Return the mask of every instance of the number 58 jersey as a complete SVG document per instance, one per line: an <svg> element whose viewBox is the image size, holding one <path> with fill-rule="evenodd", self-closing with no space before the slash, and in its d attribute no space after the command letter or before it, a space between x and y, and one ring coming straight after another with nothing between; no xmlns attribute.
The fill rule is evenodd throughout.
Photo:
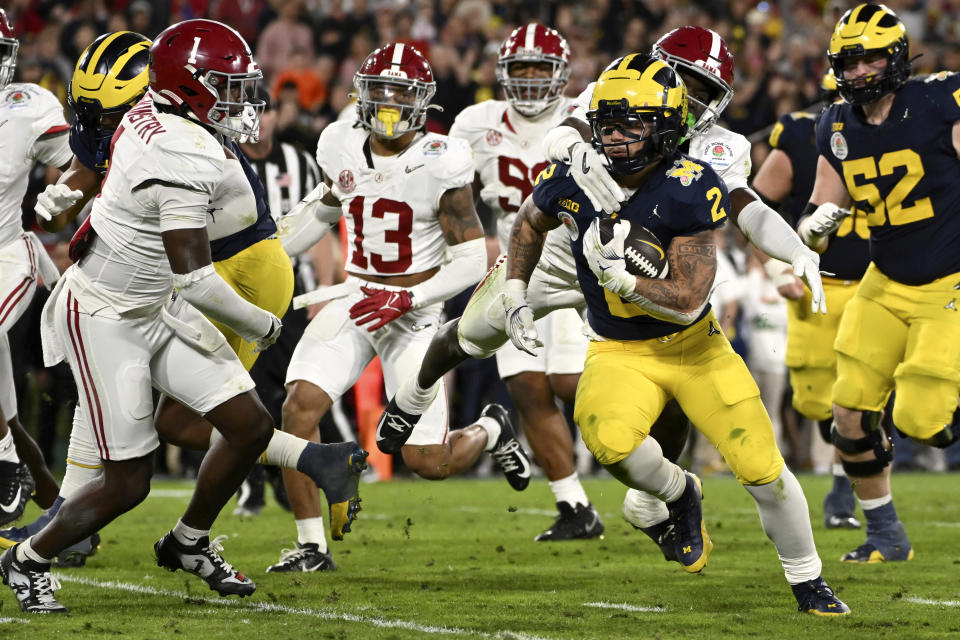
<svg viewBox="0 0 960 640"><path fill-rule="evenodd" d="M896 93L886 120L877 126L866 122L861 111L846 103L832 105L823 114L817 125L817 150L839 174L858 209L866 212L870 233L870 256L880 271L897 282L909 285L925 284L960 271L960 168L952 140L952 128L960 118L960 74L943 72L926 77L908 80Z"/></svg>
<svg viewBox="0 0 960 640"><path fill-rule="evenodd" d="M429 133L417 138L402 152L391 157L372 154L368 132L348 121L338 121L327 126L321 134L317 149L317 161L326 176L332 180L332 192L340 201L346 221L348 252L345 269L349 273L384 276L418 273L442 264L447 246L438 217L440 198L449 190L472 184L475 170L472 153L466 141L437 134Z"/></svg>

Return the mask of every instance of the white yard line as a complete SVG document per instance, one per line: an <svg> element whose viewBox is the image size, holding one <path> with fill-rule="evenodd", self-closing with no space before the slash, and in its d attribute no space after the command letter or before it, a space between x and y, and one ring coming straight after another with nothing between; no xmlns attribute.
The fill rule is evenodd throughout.
<svg viewBox="0 0 960 640"><path fill-rule="evenodd" d="M21 618L0 617L0 624L11 623L20 623L27 624L31 621L29 619Z"/></svg>
<svg viewBox="0 0 960 640"><path fill-rule="evenodd" d="M152 595L173 597L181 599L188 598L193 602L230 607L252 612L280 612L285 614L302 615L328 621L353 622L384 628L394 628L415 631L421 633L460 636L474 636L484 638L511 640L554 640L550 638L511 631L502 631L491 633L470 629L420 624L414 621L391 619L329 610L291 607L269 602L245 602L235 599L214 599L200 598L188 593L151 587L140 584L97 580L59 572L57 576L61 582L75 583L100 588Z"/></svg>
<svg viewBox="0 0 960 640"><path fill-rule="evenodd" d="M932 605L946 607L960 607L960 601L956 600L934 600L916 597L907 597L903 600L909 602L916 604Z"/></svg>
<svg viewBox="0 0 960 640"><path fill-rule="evenodd" d="M662 613L666 612L666 609L662 607L648 607L632 605L624 603L592 602L586 602L583 606L605 609L612 609L636 612L643 612Z"/></svg>

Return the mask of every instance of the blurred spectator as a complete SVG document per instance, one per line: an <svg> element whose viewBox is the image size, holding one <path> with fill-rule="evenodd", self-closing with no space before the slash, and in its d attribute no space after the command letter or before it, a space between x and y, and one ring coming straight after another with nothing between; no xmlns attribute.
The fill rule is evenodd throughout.
<svg viewBox="0 0 960 640"><path fill-rule="evenodd" d="M306 66L311 66L315 58L313 42L313 33L310 27L301 21L303 5L302 0L280 0L277 18L264 28L257 41L255 56L268 82L272 81L276 73L286 67L288 62L295 52L300 52L306 57Z"/></svg>
<svg viewBox="0 0 960 640"><path fill-rule="evenodd" d="M260 31L263 26L262 20L267 8L266 0L220 0L215 5L215 9L211 14L212 18L230 25L239 32L244 39L252 46L256 43Z"/></svg>
<svg viewBox="0 0 960 640"><path fill-rule="evenodd" d="M335 62L331 57L325 56L317 60L316 64L311 66L305 52L297 50L290 57L288 63L275 77L271 92L274 97L278 96L282 87L296 86L298 102L301 109L308 111L315 111L327 98L327 86L330 80Z"/></svg>

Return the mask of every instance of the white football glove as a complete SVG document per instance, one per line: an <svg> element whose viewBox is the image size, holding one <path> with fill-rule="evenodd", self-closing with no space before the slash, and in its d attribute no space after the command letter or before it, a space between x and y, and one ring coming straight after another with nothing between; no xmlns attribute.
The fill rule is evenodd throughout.
<svg viewBox="0 0 960 640"><path fill-rule="evenodd" d="M535 349L543 346L534 322L534 316L532 311L525 301L527 284L519 279L507 279L501 295L505 318L505 330L513 345L517 348L531 355L536 355Z"/></svg>
<svg viewBox="0 0 960 640"><path fill-rule="evenodd" d="M802 221L798 228L798 232L805 244L815 248L821 246L825 238L836 231L845 218L852 214L850 210L840 208L836 204L828 202L821 205L809 216Z"/></svg>
<svg viewBox="0 0 960 640"><path fill-rule="evenodd" d="M793 274L804 281L811 292L812 298L811 309L814 314L818 313L827 314L827 308L819 268L819 254L804 246L796 248L791 257L791 264L793 268Z"/></svg>
<svg viewBox="0 0 960 640"><path fill-rule="evenodd" d="M600 285L622 297L629 299L634 296L636 285L636 277L627 272L624 256L624 242L630 230L630 222L626 220L621 220L614 226L612 239L606 244L601 243L599 227L600 219L596 217L583 235L583 253L591 270L597 278Z"/></svg>
<svg viewBox="0 0 960 640"><path fill-rule="evenodd" d="M271 325L269 331L262 337L257 339L254 353L260 353L264 351L276 342L281 332L282 326L281 320L271 313Z"/></svg>
<svg viewBox="0 0 960 640"><path fill-rule="evenodd" d="M569 173L580 188L584 191L594 208L602 212L612 213L620 210L622 201L626 200L626 196L621 188L609 173L603 157L588 142L579 142L573 146L570 155L570 168Z"/></svg>
<svg viewBox="0 0 960 640"><path fill-rule="evenodd" d="M46 221L50 221L54 217L60 214L71 207L82 199L84 195L82 191L69 189L71 188L65 184L60 183L48 185L42 193L38 195L35 210L36 215Z"/></svg>

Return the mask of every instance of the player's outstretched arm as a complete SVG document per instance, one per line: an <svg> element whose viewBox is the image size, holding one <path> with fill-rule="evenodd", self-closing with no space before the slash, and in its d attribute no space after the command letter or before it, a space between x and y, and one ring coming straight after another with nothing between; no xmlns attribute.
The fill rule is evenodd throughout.
<svg viewBox="0 0 960 640"><path fill-rule="evenodd" d="M568 117L546 135L543 142L543 147L548 159L553 162L562 162L570 166L569 173L597 210L613 213L620 210L622 201L626 200L626 196L621 187L609 173L604 159L593 147L591 143L592 132L586 122L574 117Z"/></svg>
<svg viewBox="0 0 960 640"><path fill-rule="evenodd" d="M798 232L805 243L819 253L825 251L829 241L829 236L835 232L845 217L851 213L848 209L851 199L842 178L824 157L819 156L815 181L810 200L798 225Z"/></svg>
<svg viewBox="0 0 960 640"><path fill-rule="evenodd" d="M337 223L342 215L340 202L333 194L329 187L330 182L328 178L326 182L321 182L286 214L281 217L278 223L278 236L287 254L291 256L297 256L307 251L323 238L332 226Z"/></svg>
<svg viewBox="0 0 960 640"><path fill-rule="evenodd" d="M38 223L44 230L55 233L61 230L78 215L88 201L100 191L101 176L81 163L75 156L69 165L55 184L48 185L38 197L35 211Z"/></svg>

